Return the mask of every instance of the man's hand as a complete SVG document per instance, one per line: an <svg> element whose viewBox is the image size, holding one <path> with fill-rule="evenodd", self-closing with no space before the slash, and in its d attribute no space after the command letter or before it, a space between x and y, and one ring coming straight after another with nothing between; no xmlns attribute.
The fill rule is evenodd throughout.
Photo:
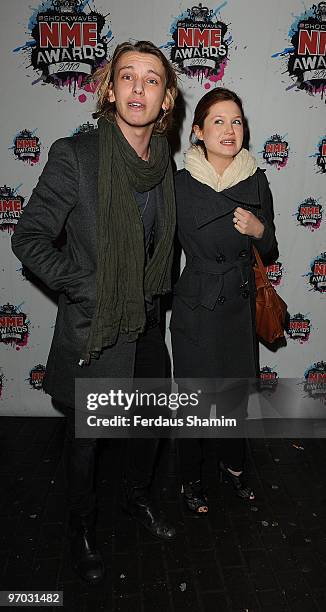
<svg viewBox="0 0 326 612"><path fill-rule="evenodd" d="M236 230L242 234L247 235L256 239L262 238L264 231L264 226L262 222L252 213L240 207L237 207L234 212L233 222Z"/></svg>

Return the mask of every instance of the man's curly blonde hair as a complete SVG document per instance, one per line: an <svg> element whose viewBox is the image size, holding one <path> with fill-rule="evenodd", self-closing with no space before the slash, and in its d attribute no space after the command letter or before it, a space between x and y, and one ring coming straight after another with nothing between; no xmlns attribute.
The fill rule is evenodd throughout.
<svg viewBox="0 0 326 612"><path fill-rule="evenodd" d="M165 95L168 97L169 107L166 111L161 110L160 114L154 125L154 132L162 134L170 130L172 125L172 113L177 95L177 75L172 65L167 59L158 47L149 41L140 41L133 43L128 41L122 43L117 46L110 61L103 67L98 69L94 74L92 80L96 82L98 98L96 112L96 116L102 116L113 119L115 114L115 103L110 102L108 98L108 91L114 80L116 64L121 55L127 52L134 51L151 54L157 57L163 65L165 72Z"/></svg>

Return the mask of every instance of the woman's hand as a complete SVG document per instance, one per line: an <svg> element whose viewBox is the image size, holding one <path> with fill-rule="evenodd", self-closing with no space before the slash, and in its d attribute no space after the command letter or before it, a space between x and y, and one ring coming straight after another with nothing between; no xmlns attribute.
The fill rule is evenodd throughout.
<svg viewBox="0 0 326 612"><path fill-rule="evenodd" d="M262 222L252 213L240 207L237 207L234 212L233 222L236 230L242 234L247 235L256 239L262 238L264 231L264 226Z"/></svg>

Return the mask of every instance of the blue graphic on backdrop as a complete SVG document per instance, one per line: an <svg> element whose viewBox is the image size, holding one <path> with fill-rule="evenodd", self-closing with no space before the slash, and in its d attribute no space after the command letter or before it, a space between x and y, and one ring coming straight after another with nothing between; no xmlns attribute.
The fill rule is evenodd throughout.
<svg viewBox="0 0 326 612"><path fill-rule="evenodd" d="M94 4L93 0L45 0L33 12L28 24L28 31L30 38L24 45L13 50L27 54L33 68L41 76L35 80L33 84L40 82L51 84L60 89L67 88L75 95L78 93L79 102L86 102L86 92L94 93L96 85L90 80L96 69L105 64L107 56L108 44L113 37L107 22L108 15L103 16L89 5Z"/></svg>
<svg viewBox="0 0 326 612"><path fill-rule="evenodd" d="M326 2L319 2L303 12L300 16L296 16L289 30L288 36L292 45L285 48L280 52L276 53L271 57L279 57L285 59L286 63L286 70L295 83L286 89L296 87L307 92L311 95L321 94L322 99L326 88L326 61L325 57L326 41Z"/></svg>
<svg viewBox="0 0 326 612"><path fill-rule="evenodd" d="M194 77L202 83L206 89L223 78L229 57L229 49L233 37L228 33L229 27L218 15L228 2L223 2L219 7L212 9L199 3L180 14L173 22L170 28L171 40L164 46L170 50L170 57L172 62L178 65L180 71L190 77Z"/></svg>
<svg viewBox="0 0 326 612"><path fill-rule="evenodd" d="M322 206L319 202L320 197L318 200L312 197L308 197L303 201L299 205L297 211L294 215L301 226L310 229L312 232L320 228L323 215L323 211Z"/></svg>

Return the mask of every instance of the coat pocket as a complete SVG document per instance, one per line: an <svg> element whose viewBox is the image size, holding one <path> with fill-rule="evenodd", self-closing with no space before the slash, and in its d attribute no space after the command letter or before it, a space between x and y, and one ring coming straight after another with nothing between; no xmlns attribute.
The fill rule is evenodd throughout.
<svg viewBox="0 0 326 612"><path fill-rule="evenodd" d="M201 278L200 274L185 267L180 278L174 287L173 293L174 293L170 326L171 333L180 332L192 343L198 345L200 318L199 306L200 304L201 282Z"/></svg>
<svg viewBox="0 0 326 612"><path fill-rule="evenodd" d="M195 307L193 308L187 305L179 296L175 295L173 299L172 312L171 314L170 327L172 338L172 342L176 340L176 334L180 332L185 338L193 344L198 345L199 338L200 316L199 309Z"/></svg>

